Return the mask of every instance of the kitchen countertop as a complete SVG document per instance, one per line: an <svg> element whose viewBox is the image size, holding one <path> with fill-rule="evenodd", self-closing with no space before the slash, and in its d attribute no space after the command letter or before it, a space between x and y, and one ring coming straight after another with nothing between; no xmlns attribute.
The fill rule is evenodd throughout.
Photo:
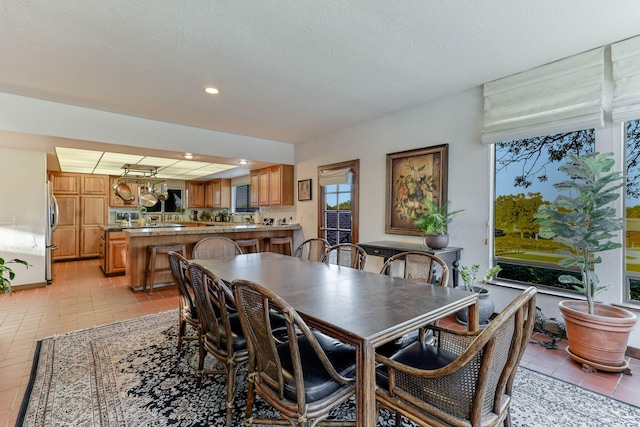
<svg viewBox="0 0 640 427"><path fill-rule="evenodd" d="M215 223L205 228L201 227L167 226L169 227L139 227L123 228L119 226L121 230L125 232L132 237L146 236L179 235L191 235L215 233L249 232L256 231L287 230L301 230L300 224L276 225L246 224L229 223L223 224L219 223ZM109 228L108 231L118 231Z"/></svg>

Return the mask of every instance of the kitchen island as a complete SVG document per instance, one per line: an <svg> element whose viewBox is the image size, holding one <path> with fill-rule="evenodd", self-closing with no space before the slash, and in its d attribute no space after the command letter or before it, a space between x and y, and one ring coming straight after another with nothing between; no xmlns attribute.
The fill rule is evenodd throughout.
<svg viewBox="0 0 640 427"><path fill-rule="evenodd" d="M127 246L126 276L129 286L134 290L142 290L145 275L147 246L152 245L162 245L185 244L187 253L187 258L191 259L194 245L199 241L207 237L216 236L226 237L233 240L248 239L258 239L260 251L264 251L266 240L273 237L290 237L295 241L294 231L301 230L301 225L263 225L255 224L243 225L231 223L215 223L215 226L199 227L157 227L123 228ZM173 280L170 271L156 273L156 284L154 288L160 287L162 282L169 282ZM169 268L168 259L164 257L160 257L155 264L157 269Z"/></svg>

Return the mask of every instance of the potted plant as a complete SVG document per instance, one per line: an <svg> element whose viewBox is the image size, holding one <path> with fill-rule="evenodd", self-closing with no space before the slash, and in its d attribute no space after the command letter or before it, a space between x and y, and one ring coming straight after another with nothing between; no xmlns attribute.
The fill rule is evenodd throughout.
<svg viewBox="0 0 640 427"><path fill-rule="evenodd" d="M15 273L7 264L15 263L24 264L27 268L30 266L26 261L18 259L13 259L9 261L5 262L3 258L0 257L0 293L9 293L14 292L11 282L15 277ZM9 276L5 278L5 272Z"/></svg>
<svg viewBox="0 0 640 427"><path fill-rule="evenodd" d="M452 220L451 216L464 210L459 210L451 212L449 210L450 201L444 202L441 206L433 201L424 199L422 203L425 209L421 215L414 221L414 225L422 231L425 245L433 249L442 249L448 246L449 240L448 229L448 225Z"/></svg>
<svg viewBox="0 0 640 427"><path fill-rule="evenodd" d="M489 324L489 319L494 312L495 306L490 296L490 291L485 288L485 284L501 271L501 267L498 265L492 267L486 271L480 286L474 285L479 269L479 264L474 264L470 267L466 266L461 266L458 270L463 282L464 289L478 294L479 316L479 324L482 329ZM458 311L456 317L457 321L462 324L468 324L468 307Z"/></svg>
<svg viewBox="0 0 640 427"><path fill-rule="evenodd" d="M621 244L611 240L623 227L623 223L610 203L620 197L618 190L623 186L621 172L611 172L615 162L612 153L592 153L581 156L568 152L569 162L558 169L568 175L570 179L553 185L559 191L570 191L570 195L559 195L552 204L542 204L533 219L540 227L539 235L562 243L569 248L561 251L564 258L557 263L564 268L578 268L581 277L566 275L559 276L559 282L571 285L586 297L586 301L560 301L559 307L566 324L569 346L567 350L573 359L597 369L612 371L622 371L626 369L627 363L624 358L629 335L634 328L636 316L630 311L596 302L595 295L609 286L602 286L594 270L595 265L602 263L600 252L620 248Z"/></svg>

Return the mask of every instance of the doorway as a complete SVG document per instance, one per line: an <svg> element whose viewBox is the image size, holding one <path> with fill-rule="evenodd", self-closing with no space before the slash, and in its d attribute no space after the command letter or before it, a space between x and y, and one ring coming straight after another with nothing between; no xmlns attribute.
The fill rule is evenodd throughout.
<svg viewBox="0 0 640 427"><path fill-rule="evenodd" d="M339 243L357 243L359 238L359 159L327 165L318 166L318 174L320 187L318 209L318 236L327 239L332 246Z"/></svg>

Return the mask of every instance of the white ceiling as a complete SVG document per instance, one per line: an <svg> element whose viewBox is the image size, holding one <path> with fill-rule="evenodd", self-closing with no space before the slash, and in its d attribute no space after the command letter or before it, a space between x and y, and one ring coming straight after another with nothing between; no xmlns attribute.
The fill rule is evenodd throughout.
<svg viewBox="0 0 640 427"><path fill-rule="evenodd" d="M500 78L640 33L640 2L636 0L401 0L63 0L4 0L0 1L0 92L4 92L189 126L294 143L415 106ZM213 97L202 92L206 85L218 86L222 94Z"/></svg>

